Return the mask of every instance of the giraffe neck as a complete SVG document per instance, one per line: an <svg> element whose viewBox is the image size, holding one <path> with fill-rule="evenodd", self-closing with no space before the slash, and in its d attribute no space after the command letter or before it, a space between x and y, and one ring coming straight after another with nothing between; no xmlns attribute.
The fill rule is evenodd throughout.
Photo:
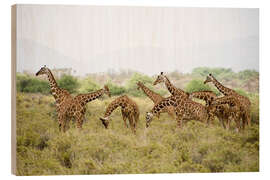
<svg viewBox="0 0 270 180"><path fill-rule="evenodd" d="M105 115L105 117L109 117L114 110L120 106L123 108L124 108L124 104L119 98L117 99L116 99L110 103L106 110Z"/></svg>
<svg viewBox="0 0 270 180"><path fill-rule="evenodd" d="M152 108L151 113L155 116L159 114L166 108L169 106L176 106L177 102L177 100L174 96L170 96L170 97L164 99L157 104Z"/></svg>
<svg viewBox="0 0 270 180"><path fill-rule="evenodd" d="M99 89L101 90L98 90L94 92L89 93L80 95L78 96L82 96L81 104L84 105L91 101L92 101L102 96L104 93L105 92L104 89Z"/></svg>
<svg viewBox="0 0 270 180"><path fill-rule="evenodd" d="M216 94L215 94L211 91L200 91L198 92L194 92L190 94L190 97L192 97L200 99L205 101L206 103L206 105L210 105L213 100L216 99Z"/></svg>
<svg viewBox="0 0 270 180"><path fill-rule="evenodd" d="M57 93L61 92L57 90L61 89L59 88L55 79L51 71L48 69L47 77L48 77L49 82L52 94L57 101L59 98L58 94Z"/></svg>
<svg viewBox="0 0 270 180"><path fill-rule="evenodd" d="M175 87L169 80L166 76L164 76L165 80L165 84L169 92L174 96L178 94L184 95L186 93L184 91Z"/></svg>
<svg viewBox="0 0 270 180"><path fill-rule="evenodd" d="M214 78L213 79L212 83L213 81L213 83L216 87L222 94L226 96L229 95L233 94L234 92L235 91L231 89L224 86Z"/></svg>
<svg viewBox="0 0 270 180"><path fill-rule="evenodd" d="M142 84L139 85L140 87L147 96L155 103L156 103L163 99L162 96L161 96L158 94L154 92Z"/></svg>

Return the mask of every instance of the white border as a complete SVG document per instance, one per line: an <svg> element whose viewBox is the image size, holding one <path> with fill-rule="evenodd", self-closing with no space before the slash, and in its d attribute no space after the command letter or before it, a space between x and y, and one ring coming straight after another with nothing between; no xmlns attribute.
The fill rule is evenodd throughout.
<svg viewBox="0 0 270 180"><path fill-rule="evenodd" d="M18 177L11 175L11 160L10 156L11 152L11 146L10 133L11 125L10 121L11 117L11 85L10 81L11 77L10 45L10 23L11 5L16 3L21 4L63 4L86 5L111 5L115 6L119 5L124 6L155 6L178 7L217 7L240 8L260 8L260 98L260 123L260 173L233 173L211 174L172 174L168 175L164 174L158 175L120 175L106 176L102 175L82 176L52 176L26 177L31 179L41 178L60 179L72 179L76 178L89 179L89 178L100 179L108 178L117 180L122 179L155 178L159 179L170 178L177 179L181 178L190 179L200 179L204 178L211 179L254 179L269 179L270 175L269 157L269 135L270 121L267 104L270 99L269 94L270 90L269 86L270 82L268 77L270 77L269 62L269 53L270 49L269 42L270 27L269 25L270 9L266 0L230 0L183 0L179 1L175 0L89 0L91 1L73 0L47 0L46 2L39 0L18 0L16 1L1 1L0 8L1 27L0 30L0 42L1 70L0 68L1 78L1 104L0 108L1 110L1 119L0 132L1 142L0 172L1 179L24 179L25 177Z"/></svg>

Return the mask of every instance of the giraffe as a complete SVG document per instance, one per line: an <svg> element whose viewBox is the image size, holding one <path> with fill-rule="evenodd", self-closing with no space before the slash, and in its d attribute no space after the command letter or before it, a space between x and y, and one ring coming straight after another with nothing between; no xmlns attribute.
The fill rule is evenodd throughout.
<svg viewBox="0 0 270 180"><path fill-rule="evenodd" d="M46 65L43 66L36 74L36 76L43 75L43 74L47 75L47 79L48 78L51 90L51 94L52 94L56 102L56 110L58 114L59 131L60 130L62 125L64 123L60 121L60 111L66 109L66 102L70 102L73 98L68 91L59 87L50 69L46 67Z"/></svg>
<svg viewBox="0 0 270 180"><path fill-rule="evenodd" d="M217 108L221 106L227 105L229 107L227 108L215 110L217 112L215 113L220 113L223 118L226 118L227 122L226 129L229 129L231 120L232 121L235 121L236 125L237 131L240 131L241 129L241 124L240 126L241 121L241 117L243 109L243 105L242 107L241 104L238 98L234 96L225 96L217 98L212 102L211 107ZM225 127L224 125L223 123L223 127ZM243 127L242 127L243 129L245 128Z"/></svg>
<svg viewBox="0 0 270 180"><path fill-rule="evenodd" d="M217 96L214 92L210 91L199 91L190 93L189 99L190 98L196 98L204 100L206 103L206 107L210 107L208 108L207 108L209 113L215 115L218 119L220 123L223 127L225 129L229 129L230 123L233 119L237 124L239 120L239 116L236 111L239 110L239 105L237 100L236 99L229 96L221 97L217 97ZM227 101L229 100L233 101L231 102ZM229 98L224 98L226 97L231 97ZM234 106L237 104L237 107Z"/></svg>
<svg viewBox="0 0 270 180"><path fill-rule="evenodd" d="M189 99L190 97L190 99L194 98L197 98L205 101L207 103L204 105L209 106L210 106L213 100L214 100L218 97L217 96L213 91L198 91L194 92L190 93Z"/></svg>
<svg viewBox="0 0 270 180"><path fill-rule="evenodd" d="M249 125L251 125L251 116L250 112L251 104L250 100L246 97L239 94L235 91L229 88L224 86L218 81L216 79L212 74L209 74L204 82L204 84L209 83L207 82L212 82L221 93L225 96L234 96L239 100L242 111L241 116L243 129L244 129L246 124Z"/></svg>
<svg viewBox="0 0 270 180"><path fill-rule="evenodd" d="M96 99L97 99L105 94L106 94L110 97L111 97L109 89L107 85L105 85L104 88L97 90L97 91L84 94L80 94L74 97L73 101L71 101L68 107L67 112L67 116L70 117L75 117L76 123L77 128L82 128L83 118L84 120L86 109L86 105L87 103Z"/></svg>
<svg viewBox="0 0 270 180"><path fill-rule="evenodd" d="M188 98L189 95L190 94L180 89L175 87L163 73L162 71L159 76L158 74L158 77L157 78L154 82L153 85L160 84L158 83L162 83L164 82L168 90L173 96L178 95L182 97L180 98L186 99L184 98Z"/></svg>
<svg viewBox="0 0 270 180"><path fill-rule="evenodd" d="M224 123L225 121L227 125L228 117L229 117L228 114L229 108L227 104L220 104L215 106L211 106L212 102L217 98L218 98L216 94L212 91L206 91L208 90L204 91L198 91L190 93L189 99L196 98L206 101L204 102L206 102L205 106L209 108L207 108L209 114L211 114L215 115L218 119L221 125L225 128L226 128ZM210 123L209 121L208 123ZM212 119L213 121L213 118Z"/></svg>
<svg viewBox="0 0 270 180"><path fill-rule="evenodd" d="M134 134L136 133L136 128L139 118L139 113L140 115L139 109L137 104L126 95L122 95L111 102L107 108L105 112L105 113L104 117L100 117L100 119L102 122L105 128L107 129L109 124L110 116L113 111L120 106L123 120L126 127L128 127L126 121L127 118L129 121L130 126Z"/></svg>
<svg viewBox="0 0 270 180"><path fill-rule="evenodd" d="M36 76L43 75L43 74L47 75L49 82L50 82L51 92L56 101L56 108L58 119L59 126L59 130L65 132L67 123L71 118L75 118L75 119L77 123L77 128L82 128L82 120L83 120L86 109L85 104L99 97L105 93L109 95L110 96L109 90L107 86L104 86L104 89L99 90L93 93L84 94L80 94L73 98L68 91L59 87L58 86L56 81L50 69L45 66L44 65L36 74Z"/></svg>
<svg viewBox="0 0 270 180"><path fill-rule="evenodd" d="M181 95L175 95L164 99L153 107L151 111L146 113L146 128L148 128L154 116L158 116L158 115L162 110L168 106L174 106L176 115L177 125L180 129L182 126L182 121L185 120L197 120L203 122L207 122L211 121L207 119L211 119L214 117L213 114L209 114L206 107L199 103L197 103L187 98L188 99L183 99L182 100Z"/></svg>
<svg viewBox="0 0 270 180"><path fill-rule="evenodd" d="M160 101L164 99L165 98L160 95L161 94L156 93L147 87L141 82L139 82L141 81L137 82L138 89L142 89L142 90L154 103L155 104L159 103ZM173 119L175 114L174 112L174 108L172 105L171 107L167 107L163 112L167 112Z"/></svg>

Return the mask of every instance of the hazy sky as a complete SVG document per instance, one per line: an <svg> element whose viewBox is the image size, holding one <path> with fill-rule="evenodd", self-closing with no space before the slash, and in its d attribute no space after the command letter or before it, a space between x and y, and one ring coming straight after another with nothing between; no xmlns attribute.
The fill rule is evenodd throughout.
<svg viewBox="0 0 270 180"><path fill-rule="evenodd" d="M259 70L259 9L250 9L198 8L128 7L71 6L38 5L19 5L17 13L17 71L28 70L34 72L38 71L41 66L46 64L49 68L73 68L79 76L87 73L102 72L112 69L116 70L123 69L133 69L150 75L164 71L170 71L177 70L181 72L190 72L193 68L202 66L231 68L235 71L246 69L252 69Z"/></svg>

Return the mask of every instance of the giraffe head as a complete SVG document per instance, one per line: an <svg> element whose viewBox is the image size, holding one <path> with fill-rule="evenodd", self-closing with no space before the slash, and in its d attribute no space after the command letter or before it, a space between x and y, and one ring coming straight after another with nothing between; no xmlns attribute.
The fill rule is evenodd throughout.
<svg viewBox="0 0 270 180"><path fill-rule="evenodd" d="M206 81L205 79L204 84L206 84L206 83L214 81L214 78L212 74L211 73L206 77Z"/></svg>
<svg viewBox="0 0 270 180"><path fill-rule="evenodd" d="M159 84L160 83L165 82L165 77L162 71L159 76L158 74L158 77L157 78L154 82L153 85Z"/></svg>
<svg viewBox="0 0 270 180"><path fill-rule="evenodd" d="M104 93L108 95L110 98L111 96L109 89L107 85L105 85L104 88Z"/></svg>
<svg viewBox="0 0 270 180"><path fill-rule="evenodd" d="M146 128L148 128L150 124L150 122L151 122L153 118L153 114L150 112L146 112Z"/></svg>
<svg viewBox="0 0 270 180"><path fill-rule="evenodd" d="M36 74L36 76L44 74L46 74L50 71L49 70L46 66L45 64L42 68L41 66L41 68Z"/></svg>
<svg viewBox="0 0 270 180"><path fill-rule="evenodd" d="M102 123L107 130L109 122L109 117L100 117L100 119L102 122Z"/></svg>

